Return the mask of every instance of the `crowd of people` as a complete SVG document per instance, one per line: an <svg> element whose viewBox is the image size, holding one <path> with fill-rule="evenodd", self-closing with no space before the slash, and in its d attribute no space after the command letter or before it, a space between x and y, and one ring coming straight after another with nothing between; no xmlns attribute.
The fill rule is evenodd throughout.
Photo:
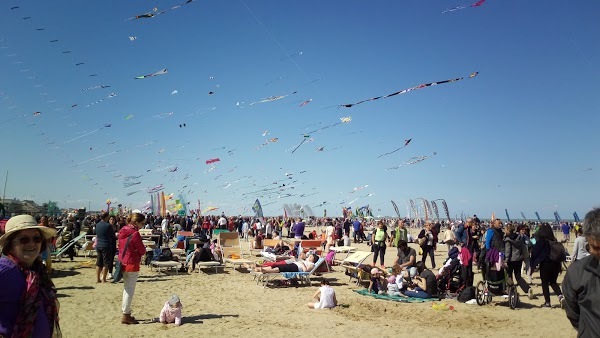
<svg viewBox="0 0 600 338"><path fill-rule="evenodd" d="M56 290L51 278L52 268L50 251L61 242L79 236L82 232L95 236L94 248L97 252L96 269L96 282L105 283L117 269L124 280L121 323L126 324L139 323L132 314L132 302L143 256L147 251L139 231L144 228L159 234L159 246L168 245L178 231L188 231L210 238L215 229L234 231L246 238L280 239L285 236L296 239L321 239L325 246L349 245L351 237L356 242L367 241L373 253L368 291L404 297L428 298L437 295L437 276L441 275L452 255L460 261L460 277L462 285L473 286L473 268L484 273L493 266L506 270L508 277L532 298L531 282L534 271L539 271L544 301L542 307L551 307L550 288L554 292L574 327L593 336L600 336L600 310L592 304L600 300L598 262L600 255L600 207L588 212L582 225L559 224L563 239L557 239L549 223L504 223L498 219L485 223L475 217L453 223L425 222L415 238L407 228L419 228L418 224L409 220L311 219L255 218L236 216L153 216L135 212L125 216L111 215L107 212L79 219L72 217L36 219L28 215L15 216L9 219L0 238L2 253L0 260L0 336L60 336ZM289 262L260 266L256 270L264 273L309 271L320 257L310 252ZM335 292L325 279L315 296L318 302L307 304L313 308L331 308L337 304ZM558 275L562 272L564 257L557 258L556 245L570 244L570 233L575 233L571 254L572 262L564 278L562 288L557 284ZM159 321L181 323L181 302L176 295L165 304ZM193 264L207 255L215 255L214 241L205 246L198 247L188 256ZM435 251L439 243L447 245L449 257L440 270L436 270ZM397 254L392 267L385 267L384 258L388 247L397 247ZM322 234L307 230L308 224L326 227ZM431 269L427 269L427 257L431 257ZM418 252L408 243L417 243ZM114 267L116 255L119 268ZM75 253L66 253L72 258Z"/></svg>

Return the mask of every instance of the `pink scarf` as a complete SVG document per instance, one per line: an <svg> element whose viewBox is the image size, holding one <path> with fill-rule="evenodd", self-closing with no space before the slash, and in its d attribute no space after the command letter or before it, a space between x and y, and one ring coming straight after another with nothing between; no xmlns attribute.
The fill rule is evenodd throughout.
<svg viewBox="0 0 600 338"><path fill-rule="evenodd" d="M26 287L21 297L22 306L15 323L12 334L13 337L31 337L35 320L40 307L45 311L53 337L61 337L59 325L57 300L56 295L56 290L45 267L39 258L34 261L33 265L29 269L23 266L16 257L10 255L6 256L15 263L25 277Z"/></svg>

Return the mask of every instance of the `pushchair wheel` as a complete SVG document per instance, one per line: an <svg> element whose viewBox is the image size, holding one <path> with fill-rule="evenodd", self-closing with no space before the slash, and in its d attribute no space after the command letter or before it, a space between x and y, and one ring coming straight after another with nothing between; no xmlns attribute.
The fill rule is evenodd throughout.
<svg viewBox="0 0 600 338"><path fill-rule="evenodd" d="M517 291L515 286L511 286L509 289L508 293L508 297L509 305L511 309L515 309L519 304L519 295Z"/></svg>
<svg viewBox="0 0 600 338"><path fill-rule="evenodd" d="M477 285L476 290L476 300L477 304L481 306L488 302L487 300L488 296L486 294L486 290L485 283L484 281L480 281Z"/></svg>

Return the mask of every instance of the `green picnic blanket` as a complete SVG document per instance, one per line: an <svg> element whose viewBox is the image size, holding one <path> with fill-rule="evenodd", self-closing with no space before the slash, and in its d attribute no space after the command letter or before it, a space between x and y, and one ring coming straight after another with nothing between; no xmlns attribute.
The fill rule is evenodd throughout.
<svg viewBox="0 0 600 338"><path fill-rule="evenodd" d="M381 294L369 293L367 289L361 289L359 290L352 290L355 292L362 295L384 300L399 302L408 303L423 303L427 302L436 301L436 298L428 298L428 299L408 297L392 296L385 294Z"/></svg>

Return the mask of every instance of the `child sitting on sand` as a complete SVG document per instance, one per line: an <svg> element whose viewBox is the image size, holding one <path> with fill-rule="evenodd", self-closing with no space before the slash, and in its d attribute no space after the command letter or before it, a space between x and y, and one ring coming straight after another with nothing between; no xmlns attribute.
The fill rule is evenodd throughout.
<svg viewBox="0 0 600 338"><path fill-rule="evenodd" d="M174 323L178 326L181 325L182 319L182 305L178 296L174 294L164 305L161 311L159 316L158 321L164 324L170 323Z"/></svg>
<svg viewBox="0 0 600 338"><path fill-rule="evenodd" d="M322 279L321 286L318 291L314 294L314 298L316 298L319 302L312 302L306 304L310 308L318 309L333 308L337 305L337 301L334 289L330 287L328 279Z"/></svg>

